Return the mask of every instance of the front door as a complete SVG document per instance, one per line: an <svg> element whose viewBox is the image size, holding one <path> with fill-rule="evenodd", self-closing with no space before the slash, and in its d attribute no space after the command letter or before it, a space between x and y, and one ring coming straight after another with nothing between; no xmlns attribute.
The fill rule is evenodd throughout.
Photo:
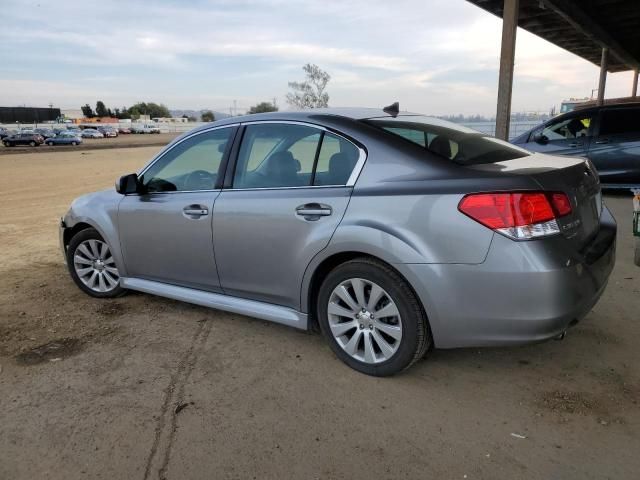
<svg viewBox="0 0 640 480"><path fill-rule="evenodd" d="M591 125L592 113L576 113L576 114L556 120L551 121L544 126L532 132L527 143L521 146L529 150L543 153L581 156L586 154L588 150L592 131Z"/></svg>
<svg viewBox="0 0 640 480"><path fill-rule="evenodd" d="M201 133L188 137L163 154L141 176L145 193L125 196L119 206L118 217L120 240L128 276L153 280L183 286L219 292L220 287L212 241L212 218L215 201L219 194L218 181L223 162L233 138L235 127L227 127Z"/></svg>
<svg viewBox="0 0 640 480"><path fill-rule="evenodd" d="M232 187L222 191L214 206L213 236L221 284L226 294L262 301L299 309L301 284L305 270L315 255L325 248L343 216L351 195L353 180L352 175L362 151L348 140L308 125L268 123L254 123L245 127L237 158Z"/></svg>

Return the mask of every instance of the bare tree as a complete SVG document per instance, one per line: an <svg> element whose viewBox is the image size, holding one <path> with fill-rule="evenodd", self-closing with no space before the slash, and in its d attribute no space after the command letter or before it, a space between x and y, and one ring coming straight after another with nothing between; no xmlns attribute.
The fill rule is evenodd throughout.
<svg viewBox="0 0 640 480"><path fill-rule="evenodd" d="M269 102L261 102L256 105L251 107L247 113L252 114L270 112L274 112L278 111L278 107L276 105Z"/></svg>
<svg viewBox="0 0 640 480"><path fill-rule="evenodd" d="M329 96L325 89L331 77L328 73L324 71L314 64L306 64L302 67L306 75L306 80L302 82L289 82L287 86L294 91L288 93L286 97L287 103L293 106L302 109L328 107Z"/></svg>

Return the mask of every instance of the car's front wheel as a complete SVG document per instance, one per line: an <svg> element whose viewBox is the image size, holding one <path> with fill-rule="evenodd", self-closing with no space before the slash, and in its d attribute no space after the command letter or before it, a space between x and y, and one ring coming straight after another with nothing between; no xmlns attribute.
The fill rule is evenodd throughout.
<svg viewBox="0 0 640 480"><path fill-rule="evenodd" d="M30 141L29 144L31 147L35 147L37 145L35 141Z"/></svg>
<svg viewBox="0 0 640 480"><path fill-rule="evenodd" d="M127 291L120 286L120 275L110 247L96 229L90 228L81 231L72 237L66 252L67 264L72 278L79 288L91 296L102 298L110 298L119 296Z"/></svg>
<svg viewBox="0 0 640 480"><path fill-rule="evenodd" d="M351 367L363 373L378 376L392 375L405 369L424 356L431 343L431 337L426 316L415 294L405 280L393 269L381 262L367 258L359 258L344 263L329 273L319 291L317 306L318 321L322 331L336 355Z"/></svg>

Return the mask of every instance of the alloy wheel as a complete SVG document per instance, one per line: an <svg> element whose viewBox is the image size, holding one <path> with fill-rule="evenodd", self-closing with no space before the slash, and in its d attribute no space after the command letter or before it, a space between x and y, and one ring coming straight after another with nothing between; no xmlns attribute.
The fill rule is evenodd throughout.
<svg viewBox="0 0 640 480"><path fill-rule="evenodd" d="M89 288L94 291L102 293L111 291L119 285L119 274L109 247L105 242L97 239L89 239L79 244L74 253L73 263L74 269L79 279Z"/></svg>
<svg viewBox="0 0 640 480"><path fill-rule="evenodd" d="M331 293L327 310L330 330L336 341L347 354L359 361L370 364L380 363L390 359L399 348L403 331L400 313L394 301L386 291L374 282L360 278L351 278L340 283Z"/></svg>

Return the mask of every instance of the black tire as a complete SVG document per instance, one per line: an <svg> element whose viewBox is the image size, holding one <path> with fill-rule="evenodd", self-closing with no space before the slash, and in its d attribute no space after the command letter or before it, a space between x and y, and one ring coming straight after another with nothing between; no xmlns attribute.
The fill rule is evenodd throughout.
<svg viewBox="0 0 640 480"><path fill-rule="evenodd" d="M52 142L47 142L48 147L49 146L53 146L55 144Z"/></svg>
<svg viewBox="0 0 640 480"><path fill-rule="evenodd" d="M11 147L11 143L9 142L3 142L6 148L7 147Z"/></svg>
<svg viewBox="0 0 640 480"><path fill-rule="evenodd" d="M127 293L127 290L118 285L113 290L106 292L98 292L93 290L83 283L78 276L74 268L74 258L76 250L82 242L93 239L102 241L106 243L97 230L89 228L79 232L72 237L66 252L66 261L68 269L73 280L81 290L91 296L98 298L113 298L121 296Z"/></svg>
<svg viewBox="0 0 640 480"><path fill-rule="evenodd" d="M77 142L73 141L71 143L72 146L76 146L77 144Z"/></svg>
<svg viewBox="0 0 640 480"><path fill-rule="evenodd" d="M36 142L34 141L30 141L29 144L32 148L33 147L37 146Z"/></svg>
<svg viewBox="0 0 640 480"><path fill-rule="evenodd" d="M432 338L426 315L416 295L409 285L399 273L387 265L374 259L362 257L344 263L337 267L329 273L323 282L318 292L317 313L319 326L334 353L344 362L352 368L366 374L376 376L390 376L405 370L425 355L432 342ZM327 310L330 297L334 289L341 283L351 278L360 278L374 282L384 289L396 304L402 318L403 332L399 347L390 359L380 363L370 364L357 360L344 351L342 347L338 344L330 330Z"/></svg>

